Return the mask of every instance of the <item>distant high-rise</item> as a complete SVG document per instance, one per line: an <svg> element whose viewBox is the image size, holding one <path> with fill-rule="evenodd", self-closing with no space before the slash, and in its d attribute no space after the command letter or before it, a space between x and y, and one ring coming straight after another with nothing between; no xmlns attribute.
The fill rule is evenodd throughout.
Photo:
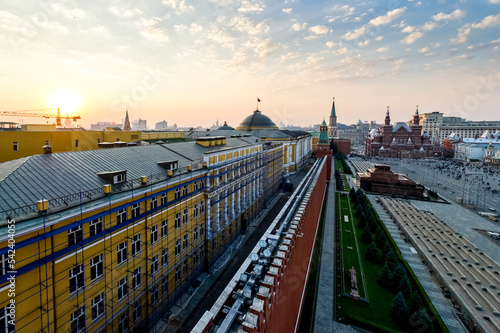
<svg viewBox="0 0 500 333"><path fill-rule="evenodd" d="M163 120L164 121L158 122L155 124L155 130L162 131L162 130L166 130L168 129L168 125L167 121Z"/></svg>
<svg viewBox="0 0 500 333"><path fill-rule="evenodd" d="M337 118L335 110L335 97L333 97L333 100L331 112L329 119L328 131L328 135L330 138L337 137Z"/></svg>
<svg viewBox="0 0 500 333"><path fill-rule="evenodd" d="M126 111L126 115L123 128L124 131L130 131L131 129L129 118L128 112L128 108Z"/></svg>

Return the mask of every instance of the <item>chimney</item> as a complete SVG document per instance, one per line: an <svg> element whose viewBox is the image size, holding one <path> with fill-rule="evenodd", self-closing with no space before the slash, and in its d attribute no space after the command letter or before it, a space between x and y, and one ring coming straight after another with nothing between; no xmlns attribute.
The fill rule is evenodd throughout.
<svg viewBox="0 0 500 333"><path fill-rule="evenodd" d="M49 145L45 145L42 147L43 149L44 154L52 154L52 147Z"/></svg>

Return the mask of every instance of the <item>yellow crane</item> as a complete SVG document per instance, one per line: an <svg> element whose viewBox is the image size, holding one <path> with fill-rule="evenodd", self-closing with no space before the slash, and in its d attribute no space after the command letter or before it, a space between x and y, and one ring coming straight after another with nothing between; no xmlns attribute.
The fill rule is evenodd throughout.
<svg viewBox="0 0 500 333"><path fill-rule="evenodd" d="M60 110L59 108L46 108L44 109L21 110L13 111L0 111L0 116L5 116L28 117L38 117L47 119L54 118L56 119L56 126L62 126ZM50 110L57 110L57 114L41 113L33 113L30 111L47 111ZM72 119L74 122L82 118L79 116L73 116L71 117L67 116L66 118Z"/></svg>

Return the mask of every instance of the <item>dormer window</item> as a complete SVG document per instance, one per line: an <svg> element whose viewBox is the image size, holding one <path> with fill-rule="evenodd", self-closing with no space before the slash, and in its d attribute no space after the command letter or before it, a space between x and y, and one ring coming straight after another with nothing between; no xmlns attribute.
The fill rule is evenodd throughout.
<svg viewBox="0 0 500 333"><path fill-rule="evenodd" d="M106 171L98 172L97 175L101 178L108 182L110 184L117 184L122 183L126 181L126 175L127 171L125 170L118 170L116 171Z"/></svg>
<svg viewBox="0 0 500 333"><path fill-rule="evenodd" d="M162 167L166 169L167 170L171 170L173 171L178 169L178 160L174 160L170 161L158 161L157 164Z"/></svg>

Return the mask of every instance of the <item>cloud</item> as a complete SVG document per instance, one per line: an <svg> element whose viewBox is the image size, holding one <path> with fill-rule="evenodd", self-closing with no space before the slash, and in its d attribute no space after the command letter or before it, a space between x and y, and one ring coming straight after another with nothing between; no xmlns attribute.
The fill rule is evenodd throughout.
<svg viewBox="0 0 500 333"><path fill-rule="evenodd" d="M364 34L366 29L364 28L366 27L363 27L356 29L352 32L348 32L342 37L347 40L352 40L357 38Z"/></svg>
<svg viewBox="0 0 500 333"><path fill-rule="evenodd" d="M334 54L339 55L345 54L350 50L346 47L344 47L333 51Z"/></svg>
<svg viewBox="0 0 500 333"><path fill-rule="evenodd" d="M500 0L489 0L489 3L492 4L500 4Z"/></svg>
<svg viewBox="0 0 500 333"><path fill-rule="evenodd" d="M493 40L489 43L500 43L500 37L499 39Z"/></svg>
<svg viewBox="0 0 500 333"><path fill-rule="evenodd" d="M230 21L229 26L233 26L237 30L241 32L245 32L249 34L254 35L263 33L267 33L270 29L269 25L264 22L257 22L252 21L246 17L242 16L238 17L235 17Z"/></svg>
<svg viewBox="0 0 500 333"><path fill-rule="evenodd" d="M148 27L142 31L141 32L140 34L147 39L153 42L158 44L162 44L169 41L169 37L167 36L162 28L154 27L150 26L152 27Z"/></svg>
<svg viewBox="0 0 500 333"><path fill-rule="evenodd" d="M415 31L416 29L416 27L414 26L407 26L401 31L404 33L411 33Z"/></svg>
<svg viewBox="0 0 500 333"><path fill-rule="evenodd" d="M298 52L294 52L296 53L290 52L285 55L282 55L280 59L280 63L282 63L287 60L296 58L301 54Z"/></svg>
<svg viewBox="0 0 500 333"><path fill-rule="evenodd" d="M423 24L422 27L423 30L430 31L434 29L437 25L437 23L435 22L427 22Z"/></svg>
<svg viewBox="0 0 500 333"><path fill-rule="evenodd" d="M494 27L500 25L500 14L499 14L495 16L491 15L484 18L481 22L476 24L472 24L472 28L477 29L482 29L490 27Z"/></svg>
<svg viewBox="0 0 500 333"><path fill-rule="evenodd" d="M292 12L292 8L283 8L282 11L283 12L287 14L290 14Z"/></svg>
<svg viewBox="0 0 500 333"><path fill-rule="evenodd" d="M417 31L413 32L403 39L401 42L407 44L411 44L413 43L420 38L424 36L423 35L421 32Z"/></svg>
<svg viewBox="0 0 500 333"><path fill-rule="evenodd" d="M113 14L120 17L127 18L132 17L136 15L143 15L142 11L137 8L133 8L121 7L113 6L108 8L108 11Z"/></svg>
<svg viewBox="0 0 500 333"><path fill-rule="evenodd" d="M387 47L380 47L382 48L378 48L376 51L380 53L382 53L387 51L390 49Z"/></svg>
<svg viewBox="0 0 500 333"><path fill-rule="evenodd" d="M426 47L419 49L418 52L421 53L425 53L429 51L429 48L427 47Z"/></svg>
<svg viewBox="0 0 500 333"><path fill-rule="evenodd" d="M305 29L307 27L307 23L301 23L303 24L296 23L291 26L290 30L299 31Z"/></svg>
<svg viewBox="0 0 500 333"><path fill-rule="evenodd" d="M189 10L193 10L194 9L191 5L187 5L185 4L186 0L162 0L162 3L167 6L170 7L175 10L176 14L178 14L178 15Z"/></svg>
<svg viewBox="0 0 500 333"><path fill-rule="evenodd" d="M466 42L467 40L467 36L470 34L471 30L470 26L467 24L458 30L457 37L454 38L449 41L454 44L461 44Z"/></svg>
<svg viewBox="0 0 500 333"><path fill-rule="evenodd" d="M267 58L273 54L277 49L277 45L276 43L272 41L273 40L269 38L267 39L262 41L257 44L254 51L258 54L261 59L263 59Z"/></svg>
<svg viewBox="0 0 500 333"><path fill-rule="evenodd" d="M195 23L192 23L190 27L190 32L193 33L201 32L203 29L204 28L200 25Z"/></svg>
<svg viewBox="0 0 500 333"><path fill-rule="evenodd" d="M315 34L318 35L325 34L329 32L329 28L327 26L321 25L315 25L317 26L310 27L309 30L310 32Z"/></svg>
<svg viewBox="0 0 500 333"><path fill-rule="evenodd" d="M224 30L220 29L212 29L207 32L207 38L213 41L218 43L227 48L232 48L235 46L232 42L234 39L229 33Z"/></svg>
<svg viewBox="0 0 500 333"><path fill-rule="evenodd" d="M377 41L379 41L383 39L385 37L381 36L378 36L374 39Z"/></svg>
<svg viewBox="0 0 500 333"><path fill-rule="evenodd" d="M238 7L238 11L243 12L259 12L263 11L265 6L260 3L254 2L256 3L252 3L252 2L247 0L243 0L241 3L242 5L239 9Z"/></svg>
<svg viewBox="0 0 500 333"><path fill-rule="evenodd" d="M379 16L376 18L371 20L369 23L375 26L384 25L390 23L394 20L401 16L405 13L406 9L406 7L402 7L404 8L398 8L388 12L384 15Z"/></svg>
<svg viewBox="0 0 500 333"><path fill-rule="evenodd" d="M436 21L447 20L456 20L461 18L465 16L466 12L459 9L456 10L449 14L446 14L441 12L433 16L433 19Z"/></svg>
<svg viewBox="0 0 500 333"><path fill-rule="evenodd" d="M336 43L332 41L328 41L324 44L329 48L331 48L337 46L342 46L342 42L340 42Z"/></svg>

